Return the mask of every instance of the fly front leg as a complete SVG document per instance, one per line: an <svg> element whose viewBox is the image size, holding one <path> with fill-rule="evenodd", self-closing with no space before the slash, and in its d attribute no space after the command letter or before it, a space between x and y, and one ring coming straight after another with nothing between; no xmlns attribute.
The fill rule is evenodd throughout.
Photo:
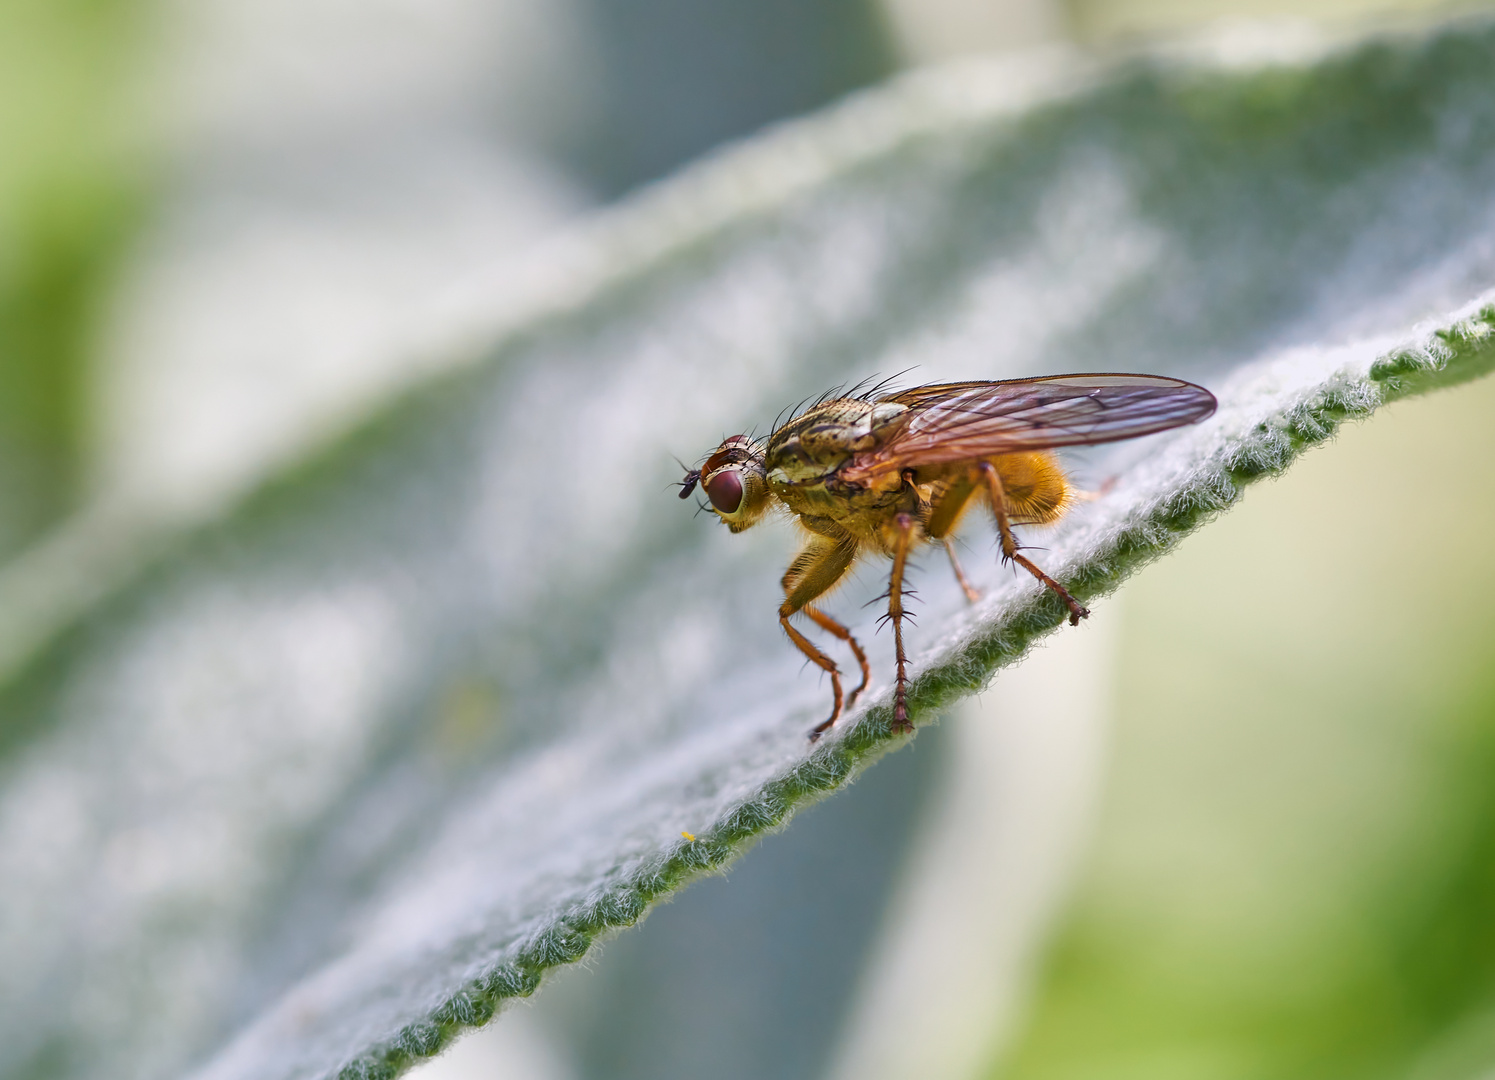
<svg viewBox="0 0 1495 1080"><path fill-rule="evenodd" d="M857 553L856 542L848 535L838 537L818 536L795 558L782 581L787 598L779 608L779 622L792 642L810 661L831 677L833 692L833 707L830 717L811 730L810 737L813 742L839 718L845 701L838 666L789 622L791 616L803 610L818 624L850 644L862 667L863 682L852 695L853 699L866 685L869 672L864 653L846 628L834 620L810 607L811 603L837 583L850 567Z"/></svg>
<svg viewBox="0 0 1495 1080"><path fill-rule="evenodd" d="M780 624L791 640L807 658L830 676L833 690L833 708L830 716L811 730L809 737L812 742L817 740L824 731L833 726L842 711L843 703L843 693L839 670L834 662L790 624L784 610L788 603L780 608Z"/></svg>
<svg viewBox="0 0 1495 1080"><path fill-rule="evenodd" d="M857 659L861 673L861 682L846 698L845 707L850 708L870 681L870 667L866 654L857 640L845 626L813 606L806 606L802 611L822 628L847 644Z"/></svg>
<svg viewBox="0 0 1495 1080"><path fill-rule="evenodd" d="M907 662L902 635L902 620L905 614L902 603L904 571L913 536L914 519L910 514L902 513L895 516L896 537L893 554L893 565L890 580L888 618L893 624L896 657L895 703L893 733L909 733L914 729L909 721L906 697L907 676L906 671Z"/></svg>
<svg viewBox="0 0 1495 1080"><path fill-rule="evenodd" d="M987 486L1000 537L1001 550L1004 561L1011 561L1022 567L1062 599L1070 610L1069 622L1073 626L1077 626L1080 619L1088 617L1089 611L1073 598L1065 588L1038 568L1032 561L1021 555L1010 525L1005 492L998 470L989 462L983 461L977 467Z"/></svg>

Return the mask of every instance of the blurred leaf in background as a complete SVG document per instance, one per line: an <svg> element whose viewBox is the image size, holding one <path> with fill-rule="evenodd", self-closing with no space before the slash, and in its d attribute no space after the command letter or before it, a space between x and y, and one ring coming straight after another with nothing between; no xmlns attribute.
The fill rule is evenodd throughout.
<svg viewBox="0 0 1495 1080"><path fill-rule="evenodd" d="M1495 572L1486 556L1495 518L1495 386L1487 384L1396 406L1245 500L1245 505L1127 591L1128 632L1120 649L1115 746L1092 854L1011 1061L991 1074L1002 1077L1409 1077L1444 1080L1485 1075L1495 1060L1495 801L1495 688L1488 656L1495 637Z"/></svg>
<svg viewBox="0 0 1495 1080"><path fill-rule="evenodd" d="M679 0L590 0L584 16L594 42L598 102L593 118L565 155L592 189L610 197L660 175L730 139L752 132L771 122L806 113L849 92L884 79L896 69L895 49L875 0L721 0L706 6Z"/></svg>
<svg viewBox="0 0 1495 1080"><path fill-rule="evenodd" d="M457 340L494 291L524 289L522 260L564 223L728 139L814 107L892 72L890 51L871 0L696 5L639 0L620 5L579 0L461 0L353 5L326 0L220 0L168 7L147 91L169 156L168 196L134 253L128 281L116 299L100 365L98 446L92 477L97 492L181 514L219 504L277 462L288 461L424 370L449 362Z"/></svg>
<svg viewBox="0 0 1495 1080"><path fill-rule="evenodd" d="M1247 25L1254 21L1262 38L1275 38L1280 42L1316 27L1356 28L1388 20L1403 22L1479 10L1488 6L1480 0L1068 0L1064 5L1071 32L1081 39L1094 42L1136 41L1170 37L1224 23Z"/></svg>
<svg viewBox="0 0 1495 1080"><path fill-rule="evenodd" d="M79 504L88 470L90 386L107 290L116 283L124 248L143 218L148 176L132 89L138 83L150 5L142 0L3 0L0 4L0 558L9 556Z"/></svg>

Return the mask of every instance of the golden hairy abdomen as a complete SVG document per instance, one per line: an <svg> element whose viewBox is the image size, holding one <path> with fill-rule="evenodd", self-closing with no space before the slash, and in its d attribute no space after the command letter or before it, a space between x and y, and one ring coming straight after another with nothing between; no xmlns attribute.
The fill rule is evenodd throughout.
<svg viewBox="0 0 1495 1080"><path fill-rule="evenodd" d="M950 535L973 504L990 506L991 494L978 466L984 463L993 467L1000 479L1004 495L1004 508L1011 524L1048 524L1062 516L1073 497L1059 461L1051 454L1042 452L1022 452L992 456L974 461L919 470L918 480L928 484L928 498L932 511L924 524L929 536L940 538Z"/></svg>
<svg viewBox="0 0 1495 1080"><path fill-rule="evenodd" d="M995 456L987 459L997 470L1004 487L1011 519L1014 524L1046 524L1057 520L1065 511L1071 498L1070 489L1062 469L1054 455L1042 452L1027 452Z"/></svg>

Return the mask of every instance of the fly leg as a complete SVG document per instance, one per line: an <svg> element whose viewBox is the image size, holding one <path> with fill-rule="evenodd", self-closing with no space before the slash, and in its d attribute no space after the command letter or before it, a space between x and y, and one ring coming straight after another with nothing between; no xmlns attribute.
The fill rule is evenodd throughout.
<svg viewBox="0 0 1495 1080"><path fill-rule="evenodd" d="M980 600L982 594L969 584L957 557L952 539L947 536L941 540L945 549L955 576L966 597L968 603L974 604Z"/></svg>
<svg viewBox="0 0 1495 1080"><path fill-rule="evenodd" d="M1003 560L1014 562L1026 570L1061 598L1070 609L1069 621L1072 626L1077 626L1080 619L1088 617L1089 611L1073 598L1065 588L1038 568L1035 564L1020 553L1012 531L1007 511L1005 491L998 471L990 462L982 461L977 467L987 485L999 533Z"/></svg>
<svg viewBox="0 0 1495 1080"><path fill-rule="evenodd" d="M865 686L868 669L862 651L845 627L808 606L839 581L855 559L857 548L854 540L849 536L835 538L818 536L793 561L783 580L786 597L778 612L781 626L794 644L809 660L830 676L833 690L833 707L830 717L811 731L810 737L813 742L840 717L844 698L839 669L833 661L789 622L791 615L804 611L818 624L850 642L862 666Z"/></svg>
<svg viewBox="0 0 1495 1080"><path fill-rule="evenodd" d="M1115 486L1118 480L1117 475L1111 475L1103 480L1096 490L1083 490L1071 488L1068 493L1068 497L1076 501L1085 502L1093 502L1108 494Z"/></svg>
<svg viewBox="0 0 1495 1080"><path fill-rule="evenodd" d="M822 733L833 725L839 717L843 706L843 693L839 670L834 662L790 624L781 606L780 613L780 623L791 640L807 658L830 676L833 690L833 708L830 716L811 730L809 737L812 742L817 740Z"/></svg>
<svg viewBox="0 0 1495 1080"><path fill-rule="evenodd" d="M926 535L942 542L954 573L969 603L975 604L981 597L981 593L971 586L962 569L956 554L951 534L957 525L976 489L974 475L968 472L951 483L937 499L931 508L925 528Z"/></svg>
<svg viewBox="0 0 1495 1080"><path fill-rule="evenodd" d="M913 516L901 512L894 518L897 531L888 596L889 600L888 618L893 624L896 658L895 705L893 731L900 734L912 732L913 728L909 721L906 697L907 676L906 671L907 660L904 648L902 632L902 620L905 614L902 603L904 571L913 536Z"/></svg>
<svg viewBox="0 0 1495 1080"><path fill-rule="evenodd" d="M870 680L870 668L867 656L857 640L845 626L813 606L807 606L801 610L819 626L839 639L846 642L856 657L861 671L862 679L860 684L846 697L845 706L850 709L861 692L865 690Z"/></svg>

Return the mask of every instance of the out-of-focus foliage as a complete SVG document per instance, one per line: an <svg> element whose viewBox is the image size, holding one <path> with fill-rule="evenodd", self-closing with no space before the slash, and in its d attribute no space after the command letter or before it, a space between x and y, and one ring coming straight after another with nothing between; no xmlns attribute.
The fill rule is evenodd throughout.
<svg viewBox="0 0 1495 1080"><path fill-rule="evenodd" d="M0 3L0 557L9 555L75 504L87 442L88 375L100 305L125 242L140 219L143 178L129 91L138 76L139 50L147 4L140 0L5 0Z"/></svg>
<svg viewBox="0 0 1495 1080"><path fill-rule="evenodd" d="M584 14L594 42L596 66L583 77L596 87L598 102L588 122L560 150L560 155L598 192L612 196L660 175L729 139L805 111L892 74L895 61L875 3L864 0L722 0L701 6L669 0L588 0Z"/></svg>
<svg viewBox="0 0 1495 1080"><path fill-rule="evenodd" d="M1495 571L1484 556L1495 521L1495 386L1488 384L1397 406L1368 426L1346 430L1329 453L1315 454L1128 591L1114 770L1089 871L1050 958L1028 1029L997 1076L1417 1077L1438 1080L1484 1075L1495 1058L1495 859L1495 802L1495 692L1487 656L1495 633Z"/></svg>
<svg viewBox="0 0 1495 1080"><path fill-rule="evenodd" d="M440 365L465 325L462 297L481 292L479 324L492 295L525 288L522 268L496 286L492 280L591 203L655 178L722 141L818 105L890 73L872 0L725 1L704 7L640 0L626 7L580 0L444 0L355 4L334 0L213 0L169 5L147 92L166 149L160 204L133 248L102 342L93 489L141 518L200 516L359 415L430 363Z"/></svg>
<svg viewBox="0 0 1495 1080"><path fill-rule="evenodd" d="M1070 0L1064 5L1072 33L1086 41L1123 40L1178 34L1224 21L1240 24L1257 21L1259 32L1283 39L1309 31L1310 25L1364 25L1369 22L1466 13L1489 5L1485 0L1273 0Z"/></svg>

